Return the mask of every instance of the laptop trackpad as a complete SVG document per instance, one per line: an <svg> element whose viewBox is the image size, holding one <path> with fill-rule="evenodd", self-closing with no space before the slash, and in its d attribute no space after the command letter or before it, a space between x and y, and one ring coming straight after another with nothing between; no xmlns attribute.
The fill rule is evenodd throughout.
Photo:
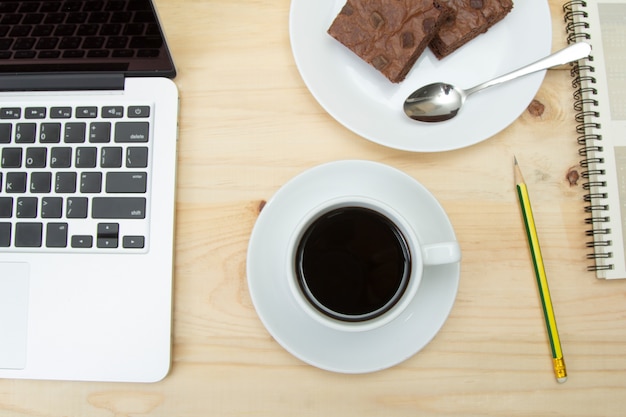
<svg viewBox="0 0 626 417"><path fill-rule="evenodd" d="M26 365L26 355L28 312L29 274L29 267L28 263L6 262L0 262L0 369L23 369Z"/></svg>

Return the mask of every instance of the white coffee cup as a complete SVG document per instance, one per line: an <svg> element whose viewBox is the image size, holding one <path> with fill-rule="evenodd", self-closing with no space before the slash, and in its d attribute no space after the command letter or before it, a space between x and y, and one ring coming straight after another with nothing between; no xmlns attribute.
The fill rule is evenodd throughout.
<svg viewBox="0 0 626 417"><path fill-rule="evenodd" d="M367 331L383 326L398 317L412 301L418 290L423 274L424 266L448 264L460 261L462 255L457 241L445 241L425 244L420 241L414 228L409 221L386 203L369 197L359 196L345 196L323 202L305 214L292 233L287 249L286 264L288 283L291 293L298 306L317 322L334 329L344 331Z"/></svg>

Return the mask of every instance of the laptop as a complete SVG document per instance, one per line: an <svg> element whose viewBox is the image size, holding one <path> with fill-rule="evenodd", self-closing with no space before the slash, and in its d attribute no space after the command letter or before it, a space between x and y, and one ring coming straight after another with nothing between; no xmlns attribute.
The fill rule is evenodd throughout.
<svg viewBox="0 0 626 417"><path fill-rule="evenodd" d="M0 2L0 378L143 382L159 381L169 373L171 352L174 203L177 139L178 93L173 80L175 69L152 1L146 0L4 0Z"/></svg>

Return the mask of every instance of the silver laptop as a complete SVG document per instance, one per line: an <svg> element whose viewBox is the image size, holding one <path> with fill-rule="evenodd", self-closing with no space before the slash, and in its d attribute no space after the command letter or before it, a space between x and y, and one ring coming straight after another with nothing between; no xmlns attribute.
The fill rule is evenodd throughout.
<svg viewBox="0 0 626 417"><path fill-rule="evenodd" d="M14 378L150 382L165 378L170 366L172 299L174 203L178 102L178 92L172 80L176 72L151 0L9 0L0 2L0 378Z"/></svg>

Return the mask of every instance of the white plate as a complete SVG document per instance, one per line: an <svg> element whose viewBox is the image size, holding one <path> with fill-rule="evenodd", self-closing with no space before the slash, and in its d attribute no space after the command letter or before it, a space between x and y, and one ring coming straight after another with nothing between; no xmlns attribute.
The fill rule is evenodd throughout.
<svg viewBox="0 0 626 417"><path fill-rule="evenodd" d="M456 239L453 228L444 210L428 190L411 177L389 166L367 161L337 161L315 167L295 177L281 188L264 207L253 229L247 255L247 278L252 301L260 318L271 335L289 352L303 361L319 368L342 373L364 373L385 369L406 360L424 347L437 333L449 315L457 293L460 273L460 263L425 268L423 278L416 297L399 317L385 326L367 332L346 332L332 329L313 319L297 305L288 287L286 261L287 243L294 228L305 213L324 201L341 196L356 195L383 200L416 225L419 239L424 243Z"/></svg>
<svg viewBox="0 0 626 417"><path fill-rule="evenodd" d="M425 152L445 151L469 146L491 137L515 121L533 99L544 78L544 71L483 91L470 97L457 117L449 121L433 124L418 122L408 118L403 111L403 101L416 89L431 82L444 81L468 88L534 61L550 53L552 36L550 11L547 0L516 0L513 10L502 21L449 56L439 62L428 48L401 84L394 84L329 35L327 31L346 0L292 0L290 14L290 36L294 58L305 84L324 109L340 123L362 137L385 146L408 151Z"/></svg>

